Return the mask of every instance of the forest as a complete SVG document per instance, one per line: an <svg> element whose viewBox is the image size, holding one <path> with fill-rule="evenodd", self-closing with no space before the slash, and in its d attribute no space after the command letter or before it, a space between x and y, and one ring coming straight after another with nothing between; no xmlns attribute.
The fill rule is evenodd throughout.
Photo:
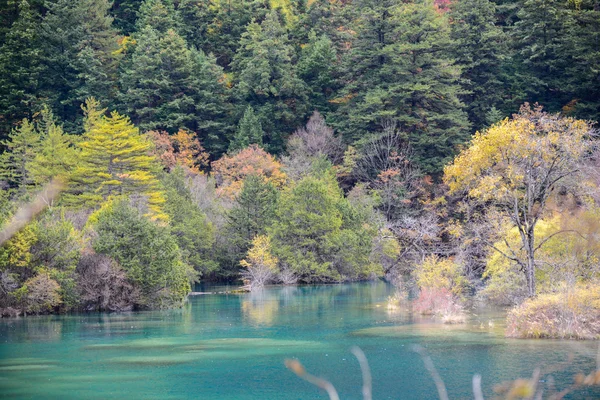
<svg viewBox="0 0 600 400"><path fill-rule="evenodd" d="M106 0L2 0L0 4L0 226L10 227L19 217L19 207L36 200L46 209L13 235L0 238L0 310L4 316L98 310L113 311L179 307L197 281L240 281L246 290L255 290L267 284L328 283L385 278L401 289L390 307L414 297L416 310L459 324L472 298L514 308L508 314L509 336L595 338L600 336L600 162L595 121L600 118L600 1L592 0ZM547 317L562 322L546 327ZM48 193L59 187L59 197Z"/></svg>

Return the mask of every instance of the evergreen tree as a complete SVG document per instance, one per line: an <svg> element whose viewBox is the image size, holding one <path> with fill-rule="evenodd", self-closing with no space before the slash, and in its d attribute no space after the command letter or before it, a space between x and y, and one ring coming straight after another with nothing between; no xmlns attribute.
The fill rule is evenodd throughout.
<svg viewBox="0 0 600 400"><path fill-rule="evenodd" d="M234 263L237 264L243 257L251 246L252 241L256 236L265 234L267 229L274 220L278 194L274 185L260 176L255 175L251 175L245 178L242 188L236 199L235 205L228 214L228 237L231 244L235 249L235 258Z"/></svg>
<svg viewBox="0 0 600 400"><path fill-rule="evenodd" d="M114 25L122 34L128 35L135 31L135 26L138 15L138 11L143 0L114 0L111 10L111 14L114 18Z"/></svg>
<svg viewBox="0 0 600 400"><path fill-rule="evenodd" d="M113 52L117 47L116 35L112 27L112 19L109 15L110 4L108 0L78 0L74 2L70 0L59 0L48 4L49 9L41 24L42 62L43 67L40 93L47 98L52 109L69 131L75 132L80 125L81 114L80 105L91 93L105 104L109 104L112 96L111 91L115 65Z"/></svg>
<svg viewBox="0 0 600 400"><path fill-rule="evenodd" d="M40 52L39 32L38 28L40 17L30 6L28 0L23 0L18 3L18 18L7 33L0 50L0 140L6 136L16 122L31 117L31 113L39 110L38 97L38 85L40 70Z"/></svg>
<svg viewBox="0 0 600 400"><path fill-rule="evenodd" d="M224 86L221 81L222 71L216 64L214 58L207 56L202 52L188 49L183 38L173 30L168 30L164 35L147 25L139 34L139 39L132 57L130 66L121 75L121 93L120 98L125 110L142 130L165 130L172 133L176 132L181 128L187 128L198 133L208 150L216 153L223 152L228 131L225 119L227 108L227 100Z"/></svg>
<svg viewBox="0 0 600 400"><path fill-rule="evenodd" d="M26 190L34 181L32 174L27 167L35 158L40 148L40 135L33 122L24 119L18 127L14 128L8 136L8 139L2 143L7 150L0 155L0 179L6 182L10 188L16 189L19 195L25 194Z"/></svg>
<svg viewBox="0 0 600 400"><path fill-rule="evenodd" d="M326 112L330 107L329 99L336 89L336 77L337 55L332 41L325 35L317 37L313 30L309 35L309 41L302 49L298 64L298 75L306 84L309 89L309 104L314 108L322 112Z"/></svg>
<svg viewBox="0 0 600 400"><path fill-rule="evenodd" d="M227 70L240 44L240 39L248 24L253 21L262 21L268 10L268 2L260 0L230 0L223 2L216 0L207 1L201 0L180 0L177 10L182 22L181 31L190 46L194 46L208 53L212 53L216 58L218 64Z"/></svg>
<svg viewBox="0 0 600 400"><path fill-rule="evenodd" d="M263 141L263 136L264 134L260 120L257 117L252 106L248 105L240 121L236 132L233 139L230 143L228 151L231 153L247 148L251 144L256 144L262 147Z"/></svg>
<svg viewBox="0 0 600 400"><path fill-rule="evenodd" d="M282 152L285 136L298 126L307 113L307 101L305 84L297 77L295 66L292 59L294 52L289 42L287 33L282 26L276 11L271 11L261 25L252 22L242 36L239 49L234 58L233 69L236 75L236 86L235 90L239 99L243 102L252 106L256 112L264 130L268 147L275 152Z"/></svg>
<svg viewBox="0 0 600 400"><path fill-rule="evenodd" d="M516 52L515 57L519 78L510 89L515 91L515 86L520 86L524 92L522 98L514 99L519 103L523 101L539 102L551 111L557 111L570 100L565 90L568 86L565 80L565 69L569 61L563 45L565 26L571 16L567 11L564 2L557 0L522 0L517 15L519 19L514 25L513 38Z"/></svg>
<svg viewBox="0 0 600 400"><path fill-rule="evenodd" d="M138 305L144 308L164 308L176 306L180 306L190 291L190 278L194 276L191 268L183 261L181 251L175 239L170 233L168 228L151 222L143 216L125 200L120 199L108 203L96 213L91 216L90 220L97 235L92 244L93 249L98 253L114 258L126 272L128 280L132 282L139 291L141 296Z"/></svg>
<svg viewBox="0 0 600 400"><path fill-rule="evenodd" d="M170 0L144 0L140 6L136 25L137 36L140 37L144 35L142 31L144 28L149 26L161 33L164 34L171 29L176 31L179 29L180 25L173 2Z"/></svg>
<svg viewBox="0 0 600 400"><path fill-rule="evenodd" d="M215 271L218 266L214 260L215 229L213 225L192 200L191 194L185 183L185 173L183 168L179 167L164 175L162 181L165 188L166 201L163 208L169 217L169 224L171 228L171 234L175 237L182 252L183 259L199 273L205 275Z"/></svg>
<svg viewBox="0 0 600 400"><path fill-rule="evenodd" d="M450 17L451 21L451 37L454 41L452 52L457 64L462 67L462 74L463 86L468 93L461 96L461 100L466 104L470 120L476 130L484 128L488 126L486 115L493 107L501 105L503 100L502 95L504 85L501 67L508 50L506 46L506 36L501 29L495 25L496 15L496 7L490 0L461 0L453 3L451 7Z"/></svg>
<svg viewBox="0 0 600 400"><path fill-rule="evenodd" d="M432 3L426 0L407 3L384 2L364 0L357 9L360 14L355 27L358 35L346 59L347 83L341 97L336 101L342 104L336 117L339 130L348 134L354 140L360 139L370 132L381 130L381 120L393 119L397 121L399 129L408 134L409 141L415 152L415 158L424 172L437 175L451 158L457 146L469 137L469 124L461 102L458 98L463 92L459 84L460 71L448 54L448 50L453 44L450 38L447 17L435 9Z"/></svg>
<svg viewBox="0 0 600 400"><path fill-rule="evenodd" d="M70 175L78 163L77 157L78 153L70 136L65 134L61 126L57 124L51 111L45 106L41 113L42 120L37 124L37 128L41 141L36 155L34 159L27 163L26 167L30 173L35 184L40 185L47 183L53 178L57 177L67 182Z"/></svg>
<svg viewBox="0 0 600 400"><path fill-rule="evenodd" d="M272 241L274 254L285 265L293 271L303 280L308 282L321 281L337 281L341 279L356 279L377 271L369 260L374 231L356 209L344 198L335 178L331 171L326 171L320 177L310 176L304 178L295 185L283 191L278 203L275 222L268 230Z"/></svg>
<svg viewBox="0 0 600 400"><path fill-rule="evenodd" d="M129 118L114 112L109 116L104 115L106 110L99 108L98 102L94 99L89 99L84 108L86 117L85 124L85 132L81 141L78 145L81 149L80 162L71 177L70 193L65 196L68 203L82 204L93 207L98 205L112 196L139 194L146 196L149 206L154 218L166 218L161 208L164 198L155 174L156 169L159 164L154 156L149 155L152 145L146 137L140 134L138 129L130 123Z"/></svg>

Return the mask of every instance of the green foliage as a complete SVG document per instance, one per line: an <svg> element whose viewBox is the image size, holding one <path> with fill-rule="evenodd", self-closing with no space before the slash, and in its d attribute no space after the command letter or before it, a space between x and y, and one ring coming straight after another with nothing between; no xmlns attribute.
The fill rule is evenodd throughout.
<svg viewBox="0 0 600 400"><path fill-rule="evenodd" d="M97 253L107 255L115 259L127 273L127 277L141 292L140 306L151 308L166 308L180 305L185 299L190 290L190 278L193 277L192 268L183 261L183 257L175 239L169 232L169 228L160 226L148 220L137 210L128 204L127 200L119 199L106 204L92 218L93 228L97 235L92 246Z"/></svg>
<svg viewBox="0 0 600 400"><path fill-rule="evenodd" d="M112 26L112 19L109 15L110 4L109 0L58 0L54 2L48 2L48 11L41 24L39 46L41 46L42 70L40 77L40 93L47 101L53 111L71 132L80 131L81 112L80 105L88 97L92 95L105 105L113 102L114 75L116 65L113 53L117 48L116 34Z"/></svg>
<svg viewBox="0 0 600 400"><path fill-rule="evenodd" d="M149 154L152 144L146 137L140 134L137 128L133 126L128 118L115 112L108 116L104 115L105 110L99 109L98 104L94 99L89 99L84 109L86 116L86 128L82 140L78 145L81 150L79 163L72 175L70 191L65 197L68 204L78 204L93 207L98 205L111 196L141 194L146 196L151 211L154 217L159 219L166 218L160 208L164 198L157 179L155 173L159 167L156 157Z"/></svg>
<svg viewBox="0 0 600 400"><path fill-rule="evenodd" d="M247 148L251 144L256 144L262 147L264 133L262 129L262 124L256 115L252 106L248 105L240 121L236 132L233 139L230 143L228 151L231 153Z"/></svg>
<svg viewBox="0 0 600 400"><path fill-rule="evenodd" d="M450 16L451 20L451 37L454 41L452 55L456 60L456 64L462 67L461 79L467 92L460 97L467 107L469 118L475 129L481 129L491 125L487 115L493 107L501 105L503 101L502 97L503 75L501 68L508 51L506 43L507 35L496 24L496 5L490 0L463 0L452 3ZM499 118L491 123L499 122Z"/></svg>
<svg viewBox="0 0 600 400"><path fill-rule="evenodd" d="M20 126L12 130L8 137L8 140L2 143L8 150L0 155L0 179L4 180L10 187L16 189L20 194L24 193L28 185L33 184L33 178L31 172L27 169L27 165L35 159L40 147L40 135L33 123L24 118Z"/></svg>
<svg viewBox="0 0 600 400"><path fill-rule="evenodd" d="M165 130L173 134L183 127L198 133L210 151L221 152L225 150L223 140L228 134L228 128L224 118L227 112L227 97L222 81L222 69L217 66L213 57L205 55L202 51L189 49L184 39L171 29L163 33L148 25L140 31L139 38L127 69L123 73L120 78L121 92L120 98L126 112L143 131L152 130Z"/></svg>
<svg viewBox="0 0 600 400"><path fill-rule="evenodd" d="M164 174L162 181L165 188L166 201L164 207L165 212L169 217L169 222L171 229L171 234L175 237L182 252L184 260L202 275L209 274L215 271L219 267L214 260L213 250L215 242L215 228L205 215L194 203L190 192L185 183L185 172L183 168L178 167L168 174Z"/></svg>
<svg viewBox="0 0 600 400"><path fill-rule="evenodd" d="M337 68L337 54L333 42L325 35L317 36L315 31L311 31L308 37L309 41L302 49L300 57L298 61L298 76L303 79L309 89L309 103L312 108L325 113L332 106L328 101L337 88L336 76Z"/></svg>
<svg viewBox="0 0 600 400"><path fill-rule="evenodd" d="M379 271L378 265L371 265L369 258L374 232L365 222L360 213L344 198L338 184L330 172L318 178L313 176L306 177L295 185L283 191L277 208L276 219L269 231L269 235L272 239L274 253L286 267L292 270L303 280L307 282L363 278Z"/></svg>
<svg viewBox="0 0 600 400"><path fill-rule="evenodd" d="M232 65L235 76L235 91L238 98L243 102L252 106L256 112L266 135L266 141L270 149L275 152L282 152L285 135L294 130L300 123L307 113L306 102L307 101L305 84L297 75L296 68L293 62L294 51L289 41L288 35L281 23L278 13L272 10L261 24L254 22L249 24L240 41L240 46L234 58Z"/></svg>
<svg viewBox="0 0 600 400"><path fill-rule="evenodd" d="M456 44L450 39L450 30L446 15L437 11L429 0L403 3L365 1L359 3L354 29L356 33L351 50L347 53L344 67L348 82L337 101L341 106L336 117L338 127L356 141L372 132L381 131L381 121L391 119L397 121L399 129L407 134L415 153L414 159L425 173L440 174L443 166L449 161L456 148L468 138L469 124L458 95L464 94L460 84L460 71L447 50Z"/></svg>
<svg viewBox="0 0 600 400"><path fill-rule="evenodd" d="M38 85L41 69L41 50L39 46L39 33L38 26L41 18L31 6L27 0L21 0L18 6L18 18L12 25L5 38L0 43L4 43L0 48L0 108L2 115L0 126L0 140L4 137L15 123L25 118L31 117L30 113L36 111L39 107L38 92Z"/></svg>
<svg viewBox="0 0 600 400"><path fill-rule="evenodd" d="M240 193L237 195L235 204L228 214L229 224L227 231L230 244L236 249L235 256L235 261L239 261L248 250L253 239L258 236L266 233L267 228L274 222L278 193L274 185L260 176L254 175L250 175L244 179Z"/></svg>

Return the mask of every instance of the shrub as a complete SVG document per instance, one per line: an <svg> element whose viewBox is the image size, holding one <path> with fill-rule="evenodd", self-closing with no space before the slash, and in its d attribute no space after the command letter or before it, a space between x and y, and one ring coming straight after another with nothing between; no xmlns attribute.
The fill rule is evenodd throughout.
<svg viewBox="0 0 600 400"><path fill-rule="evenodd" d="M128 311L133 309L140 299L140 291L127 278L125 271L113 260L110 257L92 252L83 255L80 260L77 270L78 274L78 280L77 285L80 296L80 301L82 309L89 311Z"/></svg>
<svg viewBox="0 0 600 400"><path fill-rule="evenodd" d="M451 294L458 295L462 294L467 285L467 281L462 274L461 267L451 259L443 259L435 255L430 255L421 263L417 266L414 272L418 286L422 288L426 288L436 290L442 292L449 291Z"/></svg>
<svg viewBox="0 0 600 400"><path fill-rule="evenodd" d="M418 298L414 301L413 305L415 312L426 315L433 315L442 319L443 323L464 323L466 319L464 309L457 298L452 293L448 288L422 288Z"/></svg>
<svg viewBox="0 0 600 400"><path fill-rule="evenodd" d="M23 309L27 312L36 314L40 313L49 312L55 307L59 306L62 301L60 294L60 287L58 283L52 279L47 272L42 271L34 277L26 281L22 287L16 291L16 296Z"/></svg>
<svg viewBox="0 0 600 400"><path fill-rule="evenodd" d="M585 286L579 286L571 291L560 293L544 294L529 300L511 310L507 316L507 336L511 337L530 338L584 339L600 339L600 284Z"/></svg>
<svg viewBox="0 0 600 400"><path fill-rule="evenodd" d="M89 218L97 235L92 245L95 252L106 255L116 260L126 273L129 280L140 289L141 297L140 303L149 308L166 308L180 305L185 299L190 290L190 280L194 278L194 270L183 261L181 251L175 239L171 234L168 227L160 226L144 217L140 211L133 208L126 200L118 199L110 202Z"/></svg>

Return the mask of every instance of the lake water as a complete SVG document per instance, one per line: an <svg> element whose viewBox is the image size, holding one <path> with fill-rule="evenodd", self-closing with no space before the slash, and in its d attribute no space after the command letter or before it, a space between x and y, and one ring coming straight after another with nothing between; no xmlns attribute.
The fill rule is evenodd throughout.
<svg viewBox="0 0 600 400"><path fill-rule="evenodd" d="M0 398L84 399L327 399L325 393L298 378L283 365L284 358L298 358L311 373L330 379L344 399L361 399L361 375L358 363L349 350L356 344L364 351L371 365L375 399L436 399L436 389L420 358L410 347L416 344L422 346L431 357L453 399L471 397L471 380L474 373L482 374L484 393L491 397L494 384L520 377L528 377L536 367L561 370L543 378L546 385L553 380L563 388L577 371L589 372L596 367L597 342L515 340L503 338L502 314L477 310L466 325L446 326L427 318L411 318L407 312L387 310L386 303L394 289L382 282L352 284L269 288L260 293L194 296L182 310L113 314L99 313L0 320ZM577 392L570 398L600 398L600 391ZM571 353L573 360L564 366Z"/></svg>

